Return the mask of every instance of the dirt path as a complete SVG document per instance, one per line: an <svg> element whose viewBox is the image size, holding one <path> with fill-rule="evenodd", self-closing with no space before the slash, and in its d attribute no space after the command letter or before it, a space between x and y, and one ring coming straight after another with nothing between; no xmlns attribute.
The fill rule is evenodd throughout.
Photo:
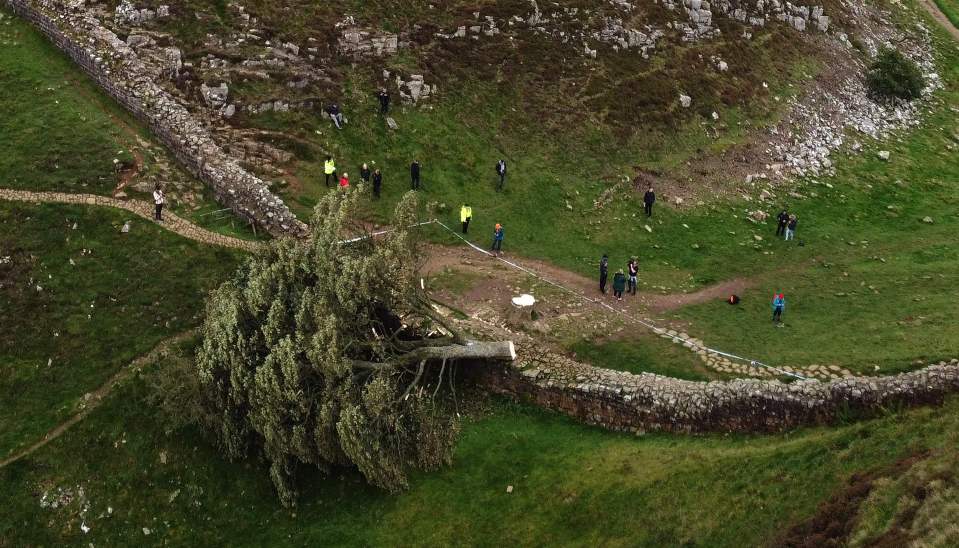
<svg viewBox="0 0 959 548"><path fill-rule="evenodd" d="M724 299L731 293L739 294L753 285L754 281L746 278L738 278L713 285L692 293L658 294L640 291L635 297L629 296L619 303L612 296L612 274L606 296L611 304L631 312L653 312L660 313L716 299ZM455 270L466 270L486 274L507 270L506 266L492 258L483 256L468 247L430 246L429 257L423 269L424 275L437 274L448 268ZM599 298L598 281L558 267L547 262L526 258L520 259L508 259L527 268L552 281L575 290L592 298ZM496 293L494 286L508 283L499 276L480 280L467 296L476 298L482 295Z"/></svg>
<svg viewBox="0 0 959 548"><path fill-rule="evenodd" d="M714 300L724 300L731 294L740 294L754 284L754 280L746 278L737 278L713 285L692 293L681 293L662 295L650 295L649 300L651 309L658 312L668 311L683 307L702 303Z"/></svg>
<svg viewBox="0 0 959 548"><path fill-rule="evenodd" d="M37 192L7 189L0 189L0 200L34 203L76 204L118 208L128 211L148 220L153 220L154 210L153 205L145 202L130 200L122 200L109 197L86 194L77 194L53 192ZM184 237L206 244L215 245L248 251L254 251L260 248L263 244L218 234L199 227L169 212L164 212L164 221L159 226Z"/></svg>
<svg viewBox="0 0 959 548"><path fill-rule="evenodd" d="M440 301L464 313L472 319L521 331L540 332L540 344L548 346L564 336L601 338L610 336L622 338L658 336L680 345L699 356L705 367L723 374L753 377L777 376L771 371L754 366L746 360L727 357L707 348L704 342L688 334L686 326L661 314L681 307L725 298L731 293L740 293L756 281L740 277L693 292L664 295L642 292L634 296L626 295L622 301L615 300L610 293L600 295L597 281L538 260L505 258L583 296L579 297L559 290L549 291L543 282L535 282L528 274L465 246L431 246L421 272L431 279L431 289ZM772 364L779 368L778 374L795 374L825 380L853 376L850 371L836 365L789 366L784 364ZM511 303L512 298L526 290L537 295L536 319L517 310ZM460 272L463 276L444 279L443 272L447 270ZM630 332L624 326L642 324L642 332ZM553 343L555 351L563 352Z"/></svg>
<svg viewBox="0 0 959 548"><path fill-rule="evenodd" d="M42 439L27 447L16 452L0 461L0 469L12 464L29 456L61 436L73 426L85 418L94 410L99 407L116 386L128 378L143 367L149 364L165 353L170 347L183 341L194 335L196 331L189 331L160 342L150 353L136 359L111 377L106 383L86 397L81 409L74 415L67 420L46 433Z"/></svg>
<svg viewBox="0 0 959 548"><path fill-rule="evenodd" d="M935 3L933 0L920 0L920 3L927 12L956 40L959 40L959 31Z"/></svg>

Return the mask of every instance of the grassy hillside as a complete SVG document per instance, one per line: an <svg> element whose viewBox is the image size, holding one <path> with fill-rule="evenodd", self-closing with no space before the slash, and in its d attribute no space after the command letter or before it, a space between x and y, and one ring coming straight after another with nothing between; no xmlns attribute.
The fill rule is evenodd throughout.
<svg viewBox="0 0 959 548"><path fill-rule="evenodd" d="M697 437L613 434L520 405L494 400L464 408L465 427L451 468L414 477L410 490L392 497L367 486L356 472L341 469L326 478L304 469L299 506L287 511L278 504L267 471L256 461L228 463L199 431L174 427L147 398L172 363L163 359L115 390L104 404L67 433L22 461L0 469L0 545L505 545L781 545L794 541L904 544L910 540L954 546L957 487L954 453L959 444L959 398L949 398L942 407L890 411L877 419L766 436L717 435ZM592 276L598 255L609 251L615 265L639 254L645 291L685 291L738 276L750 280L739 308L711 302L663 315L709 344L781 364L838 363L865 374L910 368L913 360L957 357L957 227L959 50L942 40L939 64L946 87L931 106L922 127L865 146L865 154L840 158L837 176L799 182L788 206L800 216L797 244L773 239L774 226L744 219L758 204L730 196L681 210L660 203L651 222L640 218L639 195L626 186L600 208L592 203L638 164L672 170L703 150L728 148L756 121L776 112L728 106L718 140L688 120L659 135L623 141L610 124L584 123L573 109L564 123L523 134L513 127L536 126L537 114L503 90L508 84L471 78L434 108L400 111L398 134L377 125L366 71L345 74L358 105L348 129L337 133L302 115L261 117L248 123L297 130L310 141L299 164L301 186L286 189L305 211L322 188L316 175L320 151L333 150L344 167L375 159L389 170L385 198L370 206L369 217L380 219L405 188L405 163L415 155L424 163L425 199L446 203L442 218L452 221L460 201L473 203L477 242L494 221L507 225L506 254L528 255ZM145 221L135 221L129 235L118 232L127 214L92 208L0 203L0 443L0 458L33 441L73 412L84 395L158 342L197 324L205 292L234 271L239 255L182 240ZM132 149L116 118L97 107L103 99L79 80L31 106L25 98L76 72L21 22L0 29L23 48L0 49L0 79L16 92L0 122L12 138L0 144L0 172L15 188L111 193L114 149ZM584 360L628 370L653 371L694 379L716 378L676 348L657 340L602 339L568 343ZM770 326L767 299L773 290L784 290L789 298L784 329ZM512 171L504 194L494 194L493 161L502 154L510 158ZM209 28L208 10L201 10L196 28L184 27L183 34ZM427 3L415 1L394 17L414 17ZM793 59L785 80L802 77L804 63ZM454 243L440 231L426 231L423 238ZM226 18L225 3L203 4ZM892 151L889 163L875 158L881 149ZM50 169L65 155L62 175ZM775 215L782 199L762 208ZM8 108L22 108L33 116L21 117Z"/></svg>
<svg viewBox="0 0 959 548"><path fill-rule="evenodd" d="M147 192L131 188L138 182L145 180L150 191L154 180L163 183L169 198L168 207L206 228L239 237L255 238L249 226L226 212L213 213L221 208L202 184L175 166L172 156L151 137L148 130L108 97L77 67L39 32L4 8L0 8L0 81L4 91L0 99L0 188L109 195L120 191L138 199L151 199ZM182 194L192 194L189 201L177 193L178 187L185 188Z"/></svg>
<svg viewBox="0 0 959 548"><path fill-rule="evenodd" d="M588 211L598 197L624 178L642 176L660 186L661 198L731 192L729 176L746 177L750 143L763 136L763 129L781 116L788 99L845 55L815 34L802 34L779 22L758 29L727 17L716 17L717 35L690 43L665 23L687 21L682 10L670 11L658 3L639 4L627 14L613 3L566 0L537 5L549 21L538 31L521 21L531 15L534 4L525 0L486 2L363 2L347 1L283 3L256 0L243 3L243 9L220 2L180 0L143 5L171 4L172 17L147 24L147 29L168 33L192 66L185 73L190 85L177 84L177 91L200 106L199 83L229 82L230 100L244 106L279 99L340 103L350 121L346 130L336 131L318 109L254 115L241 109L227 124L297 155L277 179L292 207L305 218L322 191L322 160L330 152L355 179L362 162L375 162L385 173L387 202L395 200L408 186L408 166L415 156L423 163L426 191L447 204L468 199L482 206L484 215L510 217L514 211L555 221L567 215L566 201L578 212ZM337 54L338 29L328 31L349 16L361 30L399 32L405 46L393 57L354 60ZM609 18L650 34L665 33L647 53L595 41ZM417 73L439 89L437 96L415 107L401 105L393 79L384 80L384 71L407 78ZM391 132L376 114L376 89L390 87L399 131ZM483 25L488 15L503 32L464 39L441 38L461 26ZM495 161L508 159L512 172L505 196L492 197ZM297 46L303 59L262 65L260 60L288 41ZM834 29L843 27L845 15L839 3L825 2ZM583 54L583 43L600 49L596 58ZM691 107L681 107L680 94L691 97ZM258 72L243 69L247 60Z"/></svg>
<svg viewBox="0 0 959 548"><path fill-rule="evenodd" d="M171 234L146 221L132 220L130 233L122 234L120 228L130 215L112 210L71 206L0 204L0 323L6 327L0 331L0 391L4 403L0 408L0 458L34 441L75 412L84 395L100 387L115 372L163 340L198 324L206 294L235 269L241 256L236 252L207 247Z"/></svg>
<svg viewBox="0 0 959 548"><path fill-rule="evenodd" d="M959 3L954 0L934 0L936 5L938 6L952 23L955 27L959 28Z"/></svg>
<svg viewBox="0 0 959 548"><path fill-rule="evenodd" d="M921 409L832 429L811 429L778 436L634 436L613 434L528 408L496 402L481 415L469 420L450 468L414 478L409 491L393 497L366 486L359 475L343 470L326 479L305 473L300 484L305 495L294 510L283 510L276 502L267 472L255 463L227 463L193 431L166 433L154 411L140 401L148 389L142 380L122 390L92 417L38 455L0 471L0 492L9 505L0 520L0 538L26 544L113 544L150 543L180 545L418 545L455 544L488 545L595 544L656 546L682 544L720 546L775 544L790 525L813 517L819 504L866 470L886 476L894 463L956 442L958 402L952 399L944 409ZM53 508L40 502L58 499L70 501Z"/></svg>

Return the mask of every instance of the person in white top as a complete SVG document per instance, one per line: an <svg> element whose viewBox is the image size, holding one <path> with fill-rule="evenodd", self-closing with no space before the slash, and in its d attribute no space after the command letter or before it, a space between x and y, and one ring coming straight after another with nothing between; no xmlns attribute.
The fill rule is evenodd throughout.
<svg viewBox="0 0 959 548"><path fill-rule="evenodd" d="M159 184L157 184L153 193L153 195L155 206L155 220L162 223L162 209L165 202L164 194Z"/></svg>

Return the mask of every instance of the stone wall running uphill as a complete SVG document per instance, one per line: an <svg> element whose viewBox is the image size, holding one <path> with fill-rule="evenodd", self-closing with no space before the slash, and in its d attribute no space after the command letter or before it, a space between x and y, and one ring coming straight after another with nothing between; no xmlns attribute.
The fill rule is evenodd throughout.
<svg viewBox="0 0 959 548"><path fill-rule="evenodd" d="M303 236L306 232L307 226L298 220L280 198L271 192L266 182L242 168L217 145L207 128L158 84L135 51L110 30L103 27L98 19L86 11L82 2L63 2L56 0L3 0L15 13L31 22L90 76L101 88L151 129L158 139L166 145L180 163L212 189L217 199L240 216L264 228L274 236Z"/></svg>

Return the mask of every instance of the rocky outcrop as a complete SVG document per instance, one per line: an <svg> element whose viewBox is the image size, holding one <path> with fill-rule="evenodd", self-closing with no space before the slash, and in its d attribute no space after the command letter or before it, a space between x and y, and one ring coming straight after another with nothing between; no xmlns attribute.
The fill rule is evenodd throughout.
<svg viewBox="0 0 959 548"><path fill-rule="evenodd" d="M169 148L180 163L212 189L218 201L231 208L236 214L261 226L275 236L299 236L306 233L306 226L296 218L285 204L271 192L267 183L242 168L219 147L206 127L194 118L186 108L175 100L155 81L157 71L148 67L133 48L105 27L80 4L72 5L55 0L4 0L11 9L34 24L58 47L74 60L102 89L150 127L159 140Z"/></svg>
<svg viewBox="0 0 959 548"><path fill-rule="evenodd" d="M379 32L358 27L352 17L349 17L335 26L340 33L337 43L337 49L340 54L352 57L381 57L395 54L399 47L399 35L386 32Z"/></svg>

